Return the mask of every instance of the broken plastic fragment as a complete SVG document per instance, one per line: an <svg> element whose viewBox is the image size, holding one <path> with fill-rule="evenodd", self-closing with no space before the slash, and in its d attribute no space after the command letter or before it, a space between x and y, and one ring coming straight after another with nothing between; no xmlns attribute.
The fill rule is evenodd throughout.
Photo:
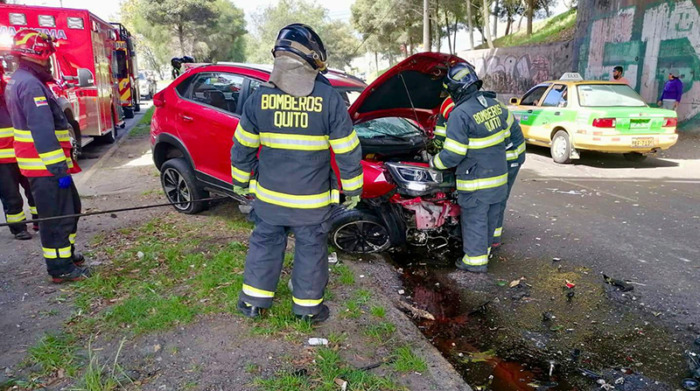
<svg viewBox="0 0 700 391"><path fill-rule="evenodd" d="M324 338L309 338L308 342L310 346L317 346L321 345L325 346L328 345L328 340Z"/></svg>
<svg viewBox="0 0 700 391"><path fill-rule="evenodd" d="M633 291L634 287L628 283L622 280L615 279L603 274L603 277L606 283L616 287L621 291L624 292Z"/></svg>
<svg viewBox="0 0 700 391"><path fill-rule="evenodd" d="M684 390L692 391L696 391L700 388L700 384L697 380L688 378L684 379L683 379L681 384Z"/></svg>
<svg viewBox="0 0 700 391"><path fill-rule="evenodd" d="M565 280L565 284L566 288L571 289L575 287L576 285L568 280Z"/></svg>

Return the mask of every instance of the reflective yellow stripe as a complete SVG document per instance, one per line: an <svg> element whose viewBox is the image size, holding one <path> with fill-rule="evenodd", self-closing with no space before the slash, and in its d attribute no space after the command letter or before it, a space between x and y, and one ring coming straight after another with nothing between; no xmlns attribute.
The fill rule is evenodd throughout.
<svg viewBox="0 0 700 391"><path fill-rule="evenodd" d="M469 146L458 142L457 141L450 138L446 138L444 145L444 149L445 149L452 152L462 156L466 155Z"/></svg>
<svg viewBox="0 0 700 391"><path fill-rule="evenodd" d="M64 154L63 149L59 149L44 153L40 153L39 155L41 159L45 165L55 164L66 160Z"/></svg>
<svg viewBox="0 0 700 391"><path fill-rule="evenodd" d="M10 148L8 149L0 149L0 159L5 159L14 158L15 156L15 154L14 149Z"/></svg>
<svg viewBox="0 0 700 391"><path fill-rule="evenodd" d="M339 154L347 153L352 151L361 144L354 130L349 135L343 138L337 139L330 139L329 141L334 153Z"/></svg>
<svg viewBox="0 0 700 391"><path fill-rule="evenodd" d="M4 138L13 137L14 133L14 129L10 127L8 128L0 128L0 138Z"/></svg>
<svg viewBox="0 0 700 391"><path fill-rule="evenodd" d="M502 227L498 227L500 228L496 228L494 232L494 237L501 237L502 233Z"/></svg>
<svg viewBox="0 0 700 391"><path fill-rule="evenodd" d="M59 248L58 251L59 258L70 258L72 254L71 247L72 246L67 246L69 247Z"/></svg>
<svg viewBox="0 0 700 391"><path fill-rule="evenodd" d="M69 233L69 241L73 246L75 243L76 235L75 233L71 233L70 235Z"/></svg>
<svg viewBox="0 0 700 391"><path fill-rule="evenodd" d="M70 134L69 130L56 130L55 132L57 140L60 142L69 142L70 140Z"/></svg>
<svg viewBox="0 0 700 391"><path fill-rule="evenodd" d="M259 135L249 132L242 128L242 127L239 123L236 129L234 137L241 145L252 148L258 148L260 145L260 139Z"/></svg>
<svg viewBox="0 0 700 391"><path fill-rule="evenodd" d="M250 172L246 172L237 168L233 166L231 166L231 174L233 179L239 182L246 183L250 180Z"/></svg>
<svg viewBox="0 0 700 391"><path fill-rule="evenodd" d="M7 223L17 223L21 222L25 220L25 216L24 212L20 212L22 213L14 214L7 214L6 217Z"/></svg>
<svg viewBox="0 0 700 391"><path fill-rule="evenodd" d="M507 131L503 130L499 132L487 137L479 138L469 138L469 144L468 149L481 149L493 146L498 144L504 141L506 137L506 132Z"/></svg>
<svg viewBox="0 0 700 391"><path fill-rule="evenodd" d="M442 163L442 162L439 156L440 155L435 155L433 160L433 164L436 168L444 170L448 168Z"/></svg>
<svg viewBox="0 0 700 391"><path fill-rule="evenodd" d="M42 247L43 253L44 258L51 259L56 259L57 257L57 249L53 248L50 248Z"/></svg>
<svg viewBox="0 0 700 391"><path fill-rule="evenodd" d="M451 109L454 108L455 104L454 103L450 103L441 113L443 117L447 119L448 117L448 115Z"/></svg>
<svg viewBox="0 0 700 391"><path fill-rule="evenodd" d="M488 254L472 257L469 256L465 254L462 260L463 263L470 266L482 266L488 264Z"/></svg>
<svg viewBox="0 0 700 391"><path fill-rule="evenodd" d="M513 149L506 151L506 156L509 161L513 160L517 160L520 155L526 152L526 144L527 143L523 142L515 149Z"/></svg>
<svg viewBox="0 0 700 391"><path fill-rule="evenodd" d="M260 132L260 143L264 146L271 148L310 151L327 150L329 146L328 136L316 136L292 134L271 133L267 132Z"/></svg>
<svg viewBox="0 0 700 391"><path fill-rule="evenodd" d="M30 131L26 130L19 130L15 129L14 132L14 136L15 142L32 142L33 144L33 139Z"/></svg>
<svg viewBox="0 0 700 391"><path fill-rule="evenodd" d="M508 175L507 173L500 176L470 180L463 180L457 179L457 189L463 191L473 191L498 187L507 184Z"/></svg>
<svg viewBox="0 0 700 391"><path fill-rule="evenodd" d="M252 287L252 286L245 284L243 284L242 289L243 293L251 297L264 298L273 298L275 294L274 292L260 289Z"/></svg>
<svg viewBox="0 0 700 391"><path fill-rule="evenodd" d="M37 209L35 206L30 206L29 209L31 214L36 215L38 214Z"/></svg>
<svg viewBox="0 0 700 391"><path fill-rule="evenodd" d="M21 45L27 43L27 41L31 38L35 36L39 36L39 33L33 32L29 32L23 37L19 40L15 41L15 45Z"/></svg>
<svg viewBox="0 0 700 391"><path fill-rule="evenodd" d="M251 180L249 189L251 193L255 195L261 201L272 204L291 208L306 209L311 209L320 208L335 203L339 203L339 192L336 190L328 191L323 193L310 195L295 195L277 192L266 189L259 185L256 180Z"/></svg>
<svg viewBox="0 0 700 391"><path fill-rule="evenodd" d="M39 158L23 158L17 157L17 162L20 169L27 170L46 170L46 167L43 161Z"/></svg>
<svg viewBox="0 0 700 391"><path fill-rule="evenodd" d="M305 307L314 307L319 305L323 302L323 298L319 299L299 299L293 296L293 300L294 304Z"/></svg>
<svg viewBox="0 0 700 391"><path fill-rule="evenodd" d="M446 127L444 126L436 126L434 133L435 136L446 136Z"/></svg>
<svg viewBox="0 0 700 391"><path fill-rule="evenodd" d="M351 191L359 189L363 186L363 175L361 172L361 174L353 178L349 179L342 179L341 177L341 183L344 191Z"/></svg>

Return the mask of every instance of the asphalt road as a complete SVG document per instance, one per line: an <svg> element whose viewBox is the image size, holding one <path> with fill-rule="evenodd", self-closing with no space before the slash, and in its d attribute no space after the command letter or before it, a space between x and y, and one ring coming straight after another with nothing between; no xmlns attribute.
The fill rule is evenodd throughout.
<svg viewBox="0 0 700 391"><path fill-rule="evenodd" d="M528 146L527 160L521 171L509 202L504 234L504 249L521 256L547 259L558 257L578 265L589 267L594 272L632 281L635 285L635 305L644 308L681 329L700 332L700 253L700 137L685 137L668 151L639 163L628 162L618 155L584 152L581 159L569 165L558 165L552 161L547 148Z"/></svg>

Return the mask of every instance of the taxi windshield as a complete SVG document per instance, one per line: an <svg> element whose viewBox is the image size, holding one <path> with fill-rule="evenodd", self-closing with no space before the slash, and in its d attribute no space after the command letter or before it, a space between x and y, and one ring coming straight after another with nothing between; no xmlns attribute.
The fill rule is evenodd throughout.
<svg viewBox="0 0 700 391"><path fill-rule="evenodd" d="M577 86L580 106L585 107L643 107L647 106L643 100L632 88L627 85L617 84L584 84Z"/></svg>

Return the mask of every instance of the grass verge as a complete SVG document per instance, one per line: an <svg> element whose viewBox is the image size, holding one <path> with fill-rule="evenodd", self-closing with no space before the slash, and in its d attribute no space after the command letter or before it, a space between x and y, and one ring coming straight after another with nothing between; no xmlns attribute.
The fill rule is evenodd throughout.
<svg viewBox="0 0 700 391"><path fill-rule="evenodd" d="M575 29L577 17L577 10L573 9L537 23L533 23L533 35L527 36L526 29L524 28L514 33L498 38L494 40L494 47L507 47L542 44L562 41L567 40L572 38ZM482 44L475 49L484 49L488 48L487 44Z"/></svg>
<svg viewBox="0 0 700 391"><path fill-rule="evenodd" d="M155 107L153 106L147 110L136 125L131 129L129 133L129 137L143 137L149 135L150 131L150 126Z"/></svg>

